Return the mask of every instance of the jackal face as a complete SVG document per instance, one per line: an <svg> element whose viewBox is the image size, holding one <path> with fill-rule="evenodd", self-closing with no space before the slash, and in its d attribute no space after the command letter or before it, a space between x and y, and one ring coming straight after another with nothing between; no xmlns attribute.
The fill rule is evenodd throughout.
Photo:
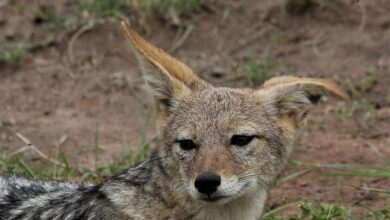
<svg viewBox="0 0 390 220"><path fill-rule="evenodd" d="M236 89L220 87L215 87L197 77L190 68L144 40L123 22L124 29L143 67L143 73L148 90L154 98L158 121L158 127L163 145L161 151L167 165L180 181L179 185L194 200L207 203L222 204L262 189L268 189L276 180L281 173L291 152L293 134L310 109L319 99L321 95L328 93L344 98L348 96L332 82L319 79L290 77L277 77L267 81L260 89Z"/></svg>
<svg viewBox="0 0 390 220"><path fill-rule="evenodd" d="M236 89L207 87L201 90L193 91L185 100L181 100L178 104L173 115L167 121L163 129L163 136L167 153L173 156L174 162L178 168L184 186L191 196L193 198L208 202L224 203L258 189L260 187L267 188L279 173L289 152L289 145L284 133L273 118L268 115L266 108L262 103L260 95L253 90L234 90Z"/></svg>

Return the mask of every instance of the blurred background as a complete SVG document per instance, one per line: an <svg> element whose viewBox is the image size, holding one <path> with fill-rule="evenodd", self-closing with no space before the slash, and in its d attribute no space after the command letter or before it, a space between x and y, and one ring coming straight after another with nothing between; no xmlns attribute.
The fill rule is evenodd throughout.
<svg viewBox="0 0 390 220"><path fill-rule="evenodd" d="M308 118L308 122L296 135L296 148L286 172L271 193L267 203L267 219L390 219L390 0L161 0L0 0L0 172L5 173L18 173L37 178L63 178L94 182L119 172L145 158L150 148L155 146L156 136L150 99L146 96L139 67L120 28L120 20L126 20L147 40L170 53L193 68L201 77L217 85L237 87L258 87L266 80L274 76L289 75L326 78L338 82L352 97L349 103L326 97Z"/></svg>

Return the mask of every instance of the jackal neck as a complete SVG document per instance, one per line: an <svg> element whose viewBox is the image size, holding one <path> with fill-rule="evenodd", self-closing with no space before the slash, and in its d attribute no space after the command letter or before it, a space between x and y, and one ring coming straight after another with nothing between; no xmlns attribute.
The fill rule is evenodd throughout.
<svg viewBox="0 0 390 220"><path fill-rule="evenodd" d="M141 163L135 167L128 170L123 173L109 179L103 183L100 188L106 195L113 204L119 210L128 216L138 219L191 219L195 212L189 210L195 208L190 205L191 199L183 189L184 184L179 179L175 169L169 163L169 157L163 155L156 150L150 155L149 159ZM139 213L143 213L142 217Z"/></svg>

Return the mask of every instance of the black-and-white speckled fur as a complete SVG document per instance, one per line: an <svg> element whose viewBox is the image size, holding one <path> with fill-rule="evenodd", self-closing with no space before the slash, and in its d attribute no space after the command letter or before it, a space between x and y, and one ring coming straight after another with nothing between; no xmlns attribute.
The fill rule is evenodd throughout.
<svg viewBox="0 0 390 220"><path fill-rule="evenodd" d="M127 171L117 176L111 178L97 185L67 182L54 180L50 181L33 180L18 176L4 176L0 177L0 219L4 220L37 219L56 219L60 220L65 219L71 220L82 219L165 219L167 215L159 212L158 204L162 203L166 206L171 206L171 209L180 209L179 205L171 202L172 201L171 195L164 195L169 191L164 191L162 186L169 187L168 179L160 182L162 173L168 172L161 166L162 160L153 153L150 159ZM142 212L146 211L145 206L150 208L155 206L154 211ZM189 219L190 216L183 213L183 219Z"/></svg>

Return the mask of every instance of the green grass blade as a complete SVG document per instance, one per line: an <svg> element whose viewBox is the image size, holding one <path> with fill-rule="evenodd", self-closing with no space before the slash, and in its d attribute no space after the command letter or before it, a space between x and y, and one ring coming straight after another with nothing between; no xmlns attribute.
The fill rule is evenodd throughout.
<svg viewBox="0 0 390 220"><path fill-rule="evenodd" d="M290 207L294 206L300 203L302 203L302 201L294 201L296 202L291 202L284 205L283 205L271 210L264 214L263 215L261 219L265 220L266 218L271 216Z"/></svg>
<svg viewBox="0 0 390 220"><path fill-rule="evenodd" d="M285 182L289 181L293 179L298 178L311 172L318 169L319 168L313 167L309 168L308 168L297 172L285 177L281 178L277 183L277 185L279 185Z"/></svg>
<svg viewBox="0 0 390 220"><path fill-rule="evenodd" d="M390 196L390 189L382 189L378 188L364 187L356 186L352 186L352 187L363 190L370 192L374 192L381 193L389 194Z"/></svg>
<svg viewBox="0 0 390 220"><path fill-rule="evenodd" d="M26 174L33 178L36 178L36 176L33 170L32 169L22 158L18 157L17 158L18 162L22 167Z"/></svg>
<svg viewBox="0 0 390 220"><path fill-rule="evenodd" d="M378 147L371 143L368 143L368 145L373 152L386 166L390 166L390 160L380 151Z"/></svg>
<svg viewBox="0 0 390 220"><path fill-rule="evenodd" d="M95 131L94 149L95 158L94 165L95 171L97 171L98 167L99 158L100 154L99 141L99 130L97 125Z"/></svg>
<svg viewBox="0 0 390 220"><path fill-rule="evenodd" d="M357 172L335 173L329 173L324 175L331 176L342 176L359 177L374 177L379 178L377 177L384 178L390 178L390 171L384 172L379 172L381 171L375 172L363 172L355 171Z"/></svg>

